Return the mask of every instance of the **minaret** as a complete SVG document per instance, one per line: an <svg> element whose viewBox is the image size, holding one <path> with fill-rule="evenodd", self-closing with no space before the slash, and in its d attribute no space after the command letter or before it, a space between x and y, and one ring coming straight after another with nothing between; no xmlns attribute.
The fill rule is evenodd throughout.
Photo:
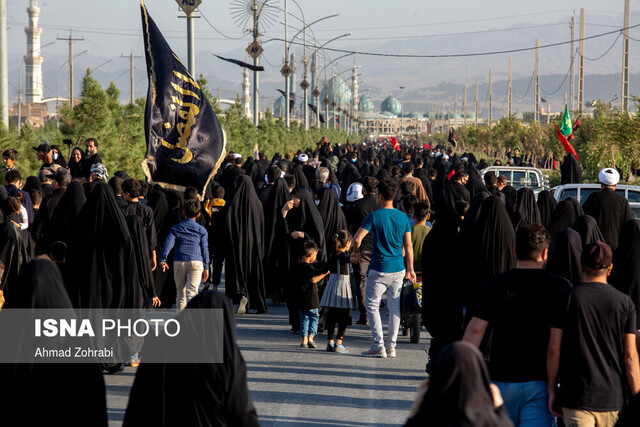
<svg viewBox="0 0 640 427"><path fill-rule="evenodd" d="M243 99L244 113L246 117L250 118L252 117L251 110L250 83L249 78L249 72L247 68L244 68L243 75Z"/></svg>
<svg viewBox="0 0 640 427"><path fill-rule="evenodd" d="M27 54L24 58L26 69L26 86L25 101L28 103L42 103L43 93L42 66L43 58L40 54L42 28L38 27L38 22L40 9L37 4L37 0L30 0L30 5L27 9L29 16L29 27L24 28L27 35Z"/></svg>

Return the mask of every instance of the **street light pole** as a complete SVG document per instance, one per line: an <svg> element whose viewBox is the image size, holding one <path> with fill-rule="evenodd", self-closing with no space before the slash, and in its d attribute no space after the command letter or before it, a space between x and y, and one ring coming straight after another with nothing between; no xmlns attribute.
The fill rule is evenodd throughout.
<svg viewBox="0 0 640 427"><path fill-rule="evenodd" d="M405 86L400 86L401 92L401 134L404 134L404 110L404 92Z"/></svg>
<svg viewBox="0 0 640 427"><path fill-rule="evenodd" d="M56 122L57 130L59 130L59 78L60 72L64 66L65 65L70 61L68 60L67 60L60 66L57 75L57 80L56 101ZM88 52L88 50L84 50L84 51L72 57L75 58Z"/></svg>

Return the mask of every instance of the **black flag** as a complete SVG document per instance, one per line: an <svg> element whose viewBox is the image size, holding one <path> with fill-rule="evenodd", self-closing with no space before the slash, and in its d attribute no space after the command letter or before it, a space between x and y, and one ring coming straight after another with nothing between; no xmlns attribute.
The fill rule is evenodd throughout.
<svg viewBox="0 0 640 427"><path fill-rule="evenodd" d="M205 186L214 174L224 156L225 144L225 135L213 110L197 83L183 64L173 52L141 1L141 10L146 61L149 82L145 112L145 133L147 145L147 154L142 166L149 181L168 188L181 189L188 186L194 186L203 194Z"/></svg>
<svg viewBox="0 0 640 427"><path fill-rule="evenodd" d="M218 58L231 63L235 64L253 71L264 71L264 67L260 66L255 66L248 63L230 58L226 58L215 54L212 54Z"/></svg>
<svg viewBox="0 0 640 427"><path fill-rule="evenodd" d="M290 93L289 98L289 111L291 112L293 109L295 105L295 95L294 93ZM277 91L281 93L284 96L282 97L286 97L286 92L280 89L277 89Z"/></svg>
<svg viewBox="0 0 640 427"><path fill-rule="evenodd" d="M315 105L310 103L307 105L310 107L314 114L317 114L317 109ZM325 123L325 119L323 115L321 114L319 114L320 121L321 123Z"/></svg>

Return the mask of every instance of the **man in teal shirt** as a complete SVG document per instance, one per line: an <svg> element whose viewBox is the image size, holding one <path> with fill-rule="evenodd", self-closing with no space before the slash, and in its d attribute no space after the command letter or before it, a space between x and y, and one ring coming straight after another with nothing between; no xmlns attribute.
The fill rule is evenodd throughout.
<svg viewBox="0 0 640 427"><path fill-rule="evenodd" d="M354 237L352 260L353 264L359 262L360 255L359 250L362 240L367 233L371 232L373 243L365 291L368 318L372 332L374 343L370 349L361 354L365 357L376 357L381 358L396 357L396 341L400 324L400 294L404 278L409 279L414 283L416 278L413 266L413 250L410 225L406 215L402 212L393 208L393 201L397 191L397 184L389 179L379 183L377 201L380 208L370 213L365 219ZM379 311L380 301L386 293L389 315L388 335L386 345L383 339L382 323ZM406 272L403 253L406 257Z"/></svg>

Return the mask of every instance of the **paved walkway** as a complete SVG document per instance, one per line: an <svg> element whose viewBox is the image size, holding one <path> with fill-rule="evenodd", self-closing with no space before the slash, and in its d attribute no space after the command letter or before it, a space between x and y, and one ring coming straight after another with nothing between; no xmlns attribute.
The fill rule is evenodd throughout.
<svg viewBox="0 0 640 427"><path fill-rule="evenodd" d="M355 325L347 329L344 344L352 353L345 355L326 352L326 334L317 336L318 349L304 349L299 347L300 337L289 332L287 311L285 306L269 306L268 313L259 315L251 314L237 317L237 333L238 343L247 364L249 388L262 426L383 426L402 425L406 420L417 388L426 375L424 371L429 334L422 330L420 344L411 344L408 337L399 336L396 359L374 359L361 357L360 353L370 347L371 333L368 327ZM135 369L128 367L121 375L106 376L110 425L121 425L128 400L129 390L135 375ZM383 321L386 326L386 309L382 309Z"/></svg>

